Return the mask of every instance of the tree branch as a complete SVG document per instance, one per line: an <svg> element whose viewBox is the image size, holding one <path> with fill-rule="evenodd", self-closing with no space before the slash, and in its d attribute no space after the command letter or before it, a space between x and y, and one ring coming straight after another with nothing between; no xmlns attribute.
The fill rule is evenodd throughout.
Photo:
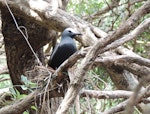
<svg viewBox="0 0 150 114"><path fill-rule="evenodd" d="M106 67L115 66L113 65L117 66L121 66L120 67L125 69L136 75L140 77L144 77L143 76L145 77L149 75L150 73L150 67L149 69L150 65L149 67L150 63L150 60L148 59L143 58L138 56L139 57L135 56L127 55L122 55L120 56L110 56L104 57L101 59L102 58L97 58L95 61L94 65L101 65Z"/></svg>
<svg viewBox="0 0 150 114"><path fill-rule="evenodd" d="M89 90L81 90L79 94L80 94L81 97L87 97L87 96L91 98L105 99L109 99L124 98L128 98L134 93L130 91L121 90L109 91L103 91Z"/></svg>
<svg viewBox="0 0 150 114"><path fill-rule="evenodd" d="M121 56L117 55L119 56L110 56L104 57L101 59L102 58L98 58L94 61L97 62L99 62L105 64L105 66L107 66L109 62L111 66L111 64L113 64L117 65L123 63L121 64L126 63L127 63L127 62L131 64L131 63L135 63L140 65L144 65L145 66L150 67L150 60L145 58L132 56L133 55L119 55Z"/></svg>
<svg viewBox="0 0 150 114"><path fill-rule="evenodd" d="M30 105L31 107L31 104L35 96L38 92L36 91L32 93L27 96L23 99L19 101L18 101L12 105L7 106L1 109L0 110L0 114L22 114Z"/></svg>
<svg viewBox="0 0 150 114"><path fill-rule="evenodd" d="M126 101L124 101L110 109L105 111L106 112L101 113L104 114L111 114L119 112L124 110L126 105L128 101L127 99Z"/></svg>
<svg viewBox="0 0 150 114"><path fill-rule="evenodd" d="M149 86L145 89L143 91L142 87L144 83L150 81L150 77L148 77L146 78L140 82L138 86L136 88L133 95L129 98L127 103L126 112L125 114L133 114L135 104L136 106L137 104L144 96L150 88L150 86Z"/></svg>
<svg viewBox="0 0 150 114"><path fill-rule="evenodd" d="M127 35L126 35L119 39L106 46L104 49L104 51L106 51L110 49L112 49L112 46L114 48L120 46L129 41L133 39L138 37L138 35L139 35L144 32L144 31L149 29L150 23L150 18L149 18L145 20L139 25L130 33Z"/></svg>

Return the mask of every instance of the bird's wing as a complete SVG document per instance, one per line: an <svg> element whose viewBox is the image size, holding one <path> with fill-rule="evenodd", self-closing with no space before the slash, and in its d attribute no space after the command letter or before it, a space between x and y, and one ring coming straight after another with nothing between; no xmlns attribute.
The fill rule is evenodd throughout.
<svg viewBox="0 0 150 114"><path fill-rule="evenodd" d="M61 45L57 44L52 53L49 61L51 61L54 56L56 52L60 46Z"/></svg>

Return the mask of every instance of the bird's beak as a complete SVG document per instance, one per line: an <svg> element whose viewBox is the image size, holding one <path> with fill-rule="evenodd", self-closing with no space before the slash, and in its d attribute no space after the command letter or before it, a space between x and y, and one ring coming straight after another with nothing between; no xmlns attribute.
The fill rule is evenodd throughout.
<svg viewBox="0 0 150 114"><path fill-rule="evenodd" d="M76 33L73 35L78 36L83 35L80 33Z"/></svg>

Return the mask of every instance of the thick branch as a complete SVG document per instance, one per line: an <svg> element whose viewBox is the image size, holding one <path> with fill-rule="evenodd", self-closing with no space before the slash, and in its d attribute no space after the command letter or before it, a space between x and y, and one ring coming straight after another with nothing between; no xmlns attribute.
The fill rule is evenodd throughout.
<svg viewBox="0 0 150 114"><path fill-rule="evenodd" d="M122 55L120 56L112 56L104 57L101 59L102 58L98 58L96 59L94 64L101 65L106 67L115 66L113 65L117 66L121 66L120 67L125 69L136 75L141 77L144 76L148 76L150 73L150 67L149 69L150 65L149 67L150 63L150 60L148 59L143 58L141 57L126 55Z"/></svg>
<svg viewBox="0 0 150 114"><path fill-rule="evenodd" d="M132 56L128 55L122 55L118 56L113 56L103 57L103 59L99 58L98 60L97 58L95 62L99 62L105 64L105 66L108 65L109 62L111 66L112 62L113 64L117 65L121 63L124 64L122 63L127 63L127 62L131 64L132 63L136 63L140 65L144 65L145 66L150 67L150 60L145 58Z"/></svg>
<svg viewBox="0 0 150 114"><path fill-rule="evenodd" d="M12 105L7 106L1 109L0 110L0 114L22 114L25 110L26 109L30 106L34 98L34 97L37 93L38 92L34 92L30 94L22 100L21 100L17 102Z"/></svg>
<svg viewBox="0 0 150 114"><path fill-rule="evenodd" d="M126 113L124 114L133 114L134 110L134 106L138 104L138 103L145 95L150 88L150 86L149 86L145 89L143 91L142 87L144 83L149 81L150 79L148 76L147 78L146 78L140 82L138 86L136 88L133 95L128 99L128 101L126 109Z"/></svg>
<svg viewBox="0 0 150 114"><path fill-rule="evenodd" d="M68 68L73 66L77 61L78 60L81 58L85 57L86 54L88 50L89 49L91 48L86 48L83 50L78 51L66 60L62 63L56 71L55 70L54 76L56 76L60 73Z"/></svg>

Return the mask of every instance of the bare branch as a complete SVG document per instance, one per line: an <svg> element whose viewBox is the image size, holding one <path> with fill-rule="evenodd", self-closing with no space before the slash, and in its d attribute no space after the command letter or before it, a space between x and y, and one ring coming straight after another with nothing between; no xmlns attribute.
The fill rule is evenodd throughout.
<svg viewBox="0 0 150 114"><path fill-rule="evenodd" d="M134 74L135 74L141 78L143 78L149 74L150 70L149 66L147 67L146 67L147 65L146 64L150 65L149 64L149 63L144 64L146 63L144 63L145 59L146 58L143 58L143 62L142 64L141 61L142 63L141 59L140 61L141 57L130 50L127 49L122 47L118 47L116 50L116 52L120 54L125 55L131 56L131 55L135 57L135 58L139 58L139 60L138 59L139 62L138 61L136 65L135 63L129 64L127 60L127 63L126 63L122 61L121 63L121 60L119 64L119 61L116 65L122 66L123 67L127 70L133 73ZM149 62L149 59L146 59L146 62L148 60ZM146 66L142 66L145 64Z"/></svg>
<svg viewBox="0 0 150 114"><path fill-rule="evenodd" d="M94 61L97 62L99 62L105 64L105 66L108 65L109 62L111 66L111 64L119 65L118 64L128 63L126 64L131 63L129 64L134 63L136 63L140 65L144 65L145 66L150 67L150 60L145 58L132 56L133 55L122 55L118 56L110 56L104 57L101 59L102 58L98 58Z"/></svg>
<svg viewBox="0 0 150 114"><path fill-rule="evenodd" d="M125 64L121 65L123 64L118 64L119 66L123 66L123 68L124 68L130 72L131 72L141 78L143 78L147 77L150 73L150 68L148 67L138 65L133 63L134 64L130 64L126 65L128 64Z"/></svg>
<svg viewBox="0 0 150 114"><path fill-rule="evenodd" d="M125 114L133 114L134 110L134 106L137 105L138 102L143 98L146 93L150 88L150 86L149 86L145 89L143 91L142 87L145 82L146 81L147 83L150 79L148 76L147 79L146 77L144 81L143 79L139 84L135 90L133 95L129 98L127 103L126 112Z"/></svg>
<svg viewBox="0 0 150 114"><path fill-rule="evenodd" d="M110 56L104 57L101 59L102 58L97 58L95 61L94 65L101 65L106 67L115 66L113 65L117 66L121 66L120 67L125 69L138 76L141 78L147 77L150 73L150 66L149 68L150 61L149 59L141 58L143 57L138 57L127 55L123 55L119 56Z"/></svg>
<svg viewBox="0 0 150 114"><path fill-rule="evenodd" d="M124 110L126 105L128 101L128 100L122 102L121 103L114 107L108 110L107 110L101 114L111 114L122 111Z"/></svg>
<svg viewBox="0 0 150 114"><path fill-rule="evenodd" d="M55 71L54 76L58 76L58 74L62 72L64 70L68 68L73 66L77 61L78 60L81 58L85 57L86 54L89 49L90 48L85 48L85 49L78 51L66 60L59 66L59 68Z"/></svg>
<svg viewBox="0 0 150 114"><path fill-rule="evenodd" d="M110 114L118 112L125 110L126 106L127 107L126 114L132 114L133 113L133 109L134 107L132 106L136 106L141 100L142 102L142 98L146 96L145 95L149 90L149 86L145 89L142 88L142 86L145 82L143 79L136 88L135 90L128 100L124 101L116 106L115 106L112 108L104 112L103 114ZM149 81L149 78L149 77L145 79L148 79L147 81Z"/></svg>
<svg viewBox="0 0 150 114"><path fill-rule="evenodd" d="M145 20L139 25L130 33L127 35L126 35L123 37L119 39L108 45L104 48L105 51L111 49L112 49L112 46L114 48L119 46L133 39L138 37L138 35L139 35L144 32L144 31L149 29L150 23L150 18L149 18Z"/></svg>
<svg viewBox="0 0 150 114"><path fill-rule="evenodd" d="M134 93L130 91L121 90L109 91L103 91L89 90L81 90L80 95L82 97L90 96L88 97L92 98L105 99L111 99L124 98L128 98Z"/></svg>
<svg viewBox="0 0 150 114"><path fill-rule="evenodd" d="M10 78L0 78L0 82L6 81L9 80L10 82Z"/></svg>
<svg viewBox="0 0 150 114"><path fill-rule="evenodd" d="M30 94L25 98L17 102L12 105L7 106L1 109L0 110L0 114L22 114L24 111L26 109L30 106L34 98L34 97L37 93L37 91L34 92Z"/></svg>

